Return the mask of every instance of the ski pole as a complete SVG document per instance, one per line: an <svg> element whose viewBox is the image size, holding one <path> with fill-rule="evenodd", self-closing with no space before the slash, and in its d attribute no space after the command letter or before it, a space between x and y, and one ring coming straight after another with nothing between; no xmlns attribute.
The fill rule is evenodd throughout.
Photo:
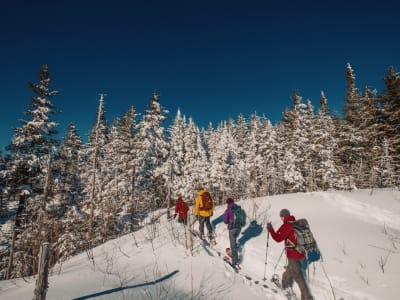
<svg viewBox="0 0 400 300"><path fill-rule="evenodd" d="M263 280L265 281L266 280L266 276L267 260L268 251L269 243L269 232L268 230L267 236L266 251L265 261L264 274Z"/></svg>

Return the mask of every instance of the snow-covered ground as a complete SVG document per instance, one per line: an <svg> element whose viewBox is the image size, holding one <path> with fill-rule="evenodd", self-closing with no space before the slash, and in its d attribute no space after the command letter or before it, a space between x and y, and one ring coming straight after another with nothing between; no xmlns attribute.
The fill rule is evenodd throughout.
<svg viewBox="0 0 400 300"><path fill-rule="evenodd" d="M87 253L79 254L63 264L52 269L47 299L254 299L286 299L280 292L262 287L265 269L268 280L274 273L281 275L286 261L285 255L279 260L284 246L270 239L267 253L267 233L264 229L266 221L271 221L275 227L280 226L279 212L281 208L287 208L298 218L307 218L323 255L323 261L310 266L310 286L316 300L325 299L399 299L400 251L400 192L392 190L365 190L350 192L322 192L290 194L239 201L250 218L240 237L242 245L242 272L254 280L247 280L229 269L215 251L209 253L195 239L193 251L185 248L185 232L181 224L167 221L165 211L160 211L158 221L136 232L108 242L93 251L94 261L90 260ZM0 282L0 299L32 299L36 278L27 278ZM228 233L221 217L226 206L221 206L216 209L212 219L216 229L218 243L215 248L222 253L229 246ZM294 291L300 296L296 284ZM269 280L265 284L274 287Z"/></svg>

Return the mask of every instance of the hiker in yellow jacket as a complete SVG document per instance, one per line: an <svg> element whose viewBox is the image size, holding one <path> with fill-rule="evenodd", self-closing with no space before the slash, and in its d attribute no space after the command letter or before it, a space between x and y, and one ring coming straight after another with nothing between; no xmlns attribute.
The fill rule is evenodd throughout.
<svg viewBox="0 0 400 300"><path fill-rule="evenodd" d="M199 227L200 237L204 240L204 225L205 223L208 231L208 236L211 243L215 243L213 229L211 225L210 218L213 214L214 208L214 202L211 197L210 193L203 189L200 189L197 195L195 203L194 212L195 217L199 220Z"/></svg>

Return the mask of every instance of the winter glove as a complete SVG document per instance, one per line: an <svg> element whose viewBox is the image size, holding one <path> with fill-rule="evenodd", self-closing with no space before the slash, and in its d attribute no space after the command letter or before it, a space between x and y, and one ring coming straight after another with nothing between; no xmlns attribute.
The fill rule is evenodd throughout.
<svg viewBox="0 0 400 300"><path fill-rule="evenodd" d="M174 217L173 218L175 219L177 215L178 214L174 214Z"/></svg>
<svg viewBox="0 0 400 300"><path fill-rule="evenodd" d="M270 231L273 227L270 221L269 223L268 221L267 226L268 231Z"/></svg>

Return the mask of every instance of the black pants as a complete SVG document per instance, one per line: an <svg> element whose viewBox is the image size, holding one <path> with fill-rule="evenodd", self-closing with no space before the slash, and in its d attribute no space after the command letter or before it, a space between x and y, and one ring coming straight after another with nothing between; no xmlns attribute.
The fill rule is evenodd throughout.
<svg viewBox="0 0 400 300"><path fill-rule="evenodd" d="M202 216L199 216L199 230L201 235L204 235L204 224L206 225L208 232L209 237L212 237L213 235L213 230L210 221L210 216L206 217Z"/></svg>

